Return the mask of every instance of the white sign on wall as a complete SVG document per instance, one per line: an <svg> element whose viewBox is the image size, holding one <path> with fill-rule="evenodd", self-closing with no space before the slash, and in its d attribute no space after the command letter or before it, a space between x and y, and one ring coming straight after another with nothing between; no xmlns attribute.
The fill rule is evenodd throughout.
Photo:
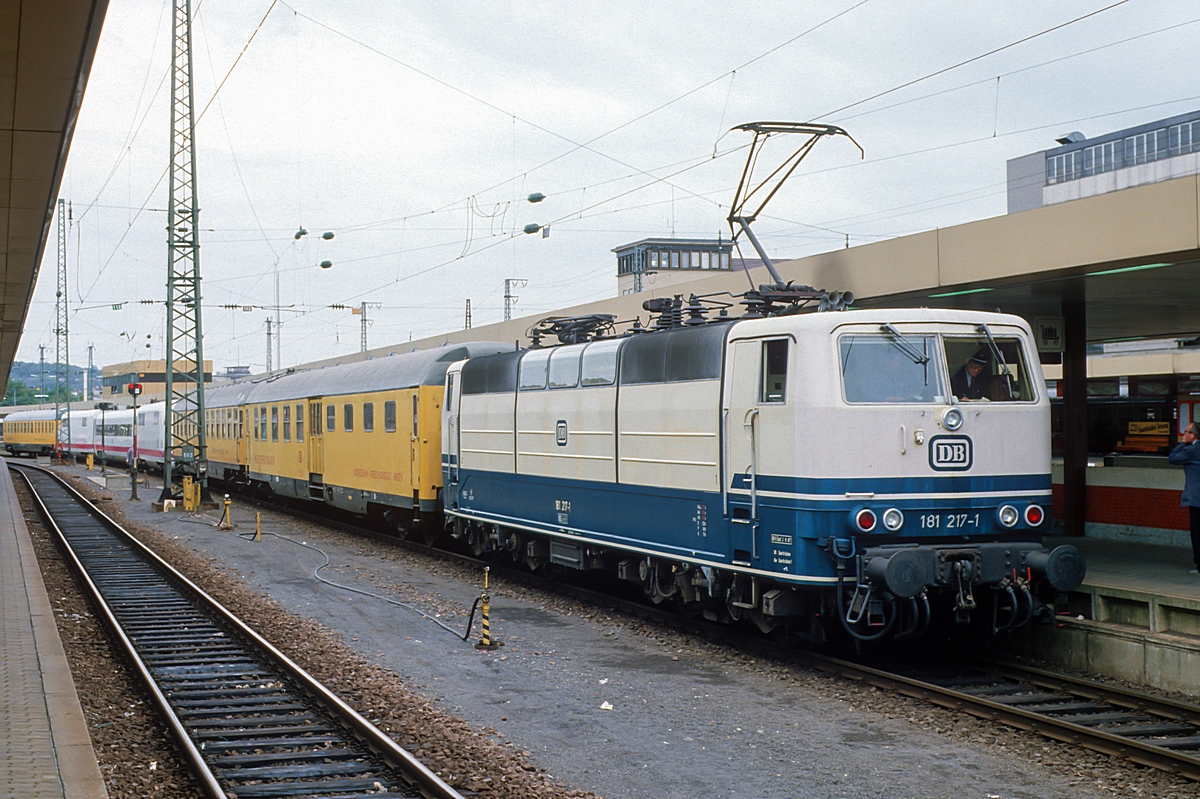
<svg viewBox="0 0 1200 799"><path fill-rule="evenodd" d="M1038 352L1063 352L1064 330L1064 317L1039 317L1034 320L1033 330L1037 343Z"/></svg>

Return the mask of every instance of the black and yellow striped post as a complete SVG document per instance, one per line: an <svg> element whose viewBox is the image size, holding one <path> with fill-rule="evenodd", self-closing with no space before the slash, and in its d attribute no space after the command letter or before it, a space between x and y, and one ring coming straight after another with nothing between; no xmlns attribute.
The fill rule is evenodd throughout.
<svg viewBox="0 0 1200 799"><path fill-rule="evenodd" d="M498 649L501 644L491 638L490 623L490 597L488 593L490 567L484 566L484 590L480 598L481 613L482 639L475 645L475 649L492 651Z"/></svg>

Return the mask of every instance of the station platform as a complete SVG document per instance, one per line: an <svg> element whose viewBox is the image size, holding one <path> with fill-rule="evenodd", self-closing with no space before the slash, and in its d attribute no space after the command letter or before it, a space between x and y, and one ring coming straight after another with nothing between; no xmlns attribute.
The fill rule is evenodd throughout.
<svg viewBox="0 0 1200 799"><path fill-rule="evenodd" d="M50 603L8 469L0 467L0 798L107 799L107 794L87 730L85 719L60 639Z"/></svg>
<svg viewBox="0 0 1200 799"><path fill-rule="evenodd" d="M1078 590L1071 592L1069 613L1060 613L1056 626L1035 626L1029 636L1012 637L1009 644L1019 653L1092 674L1099 674L1165 690L1200 696L1200 575L1188 573L1194 566L1191 548L1094 537L1045 539L1048 547L1069 542L1084 554L1088 576Z"/></svg>

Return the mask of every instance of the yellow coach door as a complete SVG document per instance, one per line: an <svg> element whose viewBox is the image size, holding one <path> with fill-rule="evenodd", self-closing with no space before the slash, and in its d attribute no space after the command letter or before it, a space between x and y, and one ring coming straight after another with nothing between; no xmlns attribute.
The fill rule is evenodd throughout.
<svg viewBox="0 0 1200 799"><path fill-rule="evenodd" d="M310 477L310 482L323 482L323 436L324 420L323 405L321 399L309 399L308 404L309 428L308 454Z"/></svg>

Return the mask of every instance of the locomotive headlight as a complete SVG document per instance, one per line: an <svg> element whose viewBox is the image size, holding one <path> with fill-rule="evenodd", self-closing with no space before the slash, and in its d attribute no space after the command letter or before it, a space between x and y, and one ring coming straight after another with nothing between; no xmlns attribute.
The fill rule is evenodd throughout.
<svg viewBox="0 0 1200 799"><path fill-rule="evenodd" d="M890 531L894 532L898 530L902 527L904 520L903 514L898 508L889 508L883 513L882 520L885 528Z"/></svg>
<svg viewBox="0 0 1200 799"><path fill-rule="evenodd" d="M1038 527L1044 520L1044 511L1039 505L1031 504L1024 510L1024 517L1027 524L1032 527Z"/></svg>
<svg viewBox="0 0 1200 799"><path fill-rule="evenodd" d="M1020 515L1016 508L1010 505L1004 505L999 508L997 517L1001 525L1008 528L1015 526L1019 519Z"/></svg>
<svg viewBox="0 0 1200 799"><path fill-rule="evenodd" d="M863 508L854 512L852 516L854 526L861 532L868 533L872 531L875 527L877 522L876 514L870 508Z"/></svg>
<svg viewBox="0 0 1200 799"><path fill-rule="evenodd" d="M956 431L962 426L964 419L962 411L956 407L950 407L945 410L942 415L941 423L944 428L950 431Z"/></svg>

